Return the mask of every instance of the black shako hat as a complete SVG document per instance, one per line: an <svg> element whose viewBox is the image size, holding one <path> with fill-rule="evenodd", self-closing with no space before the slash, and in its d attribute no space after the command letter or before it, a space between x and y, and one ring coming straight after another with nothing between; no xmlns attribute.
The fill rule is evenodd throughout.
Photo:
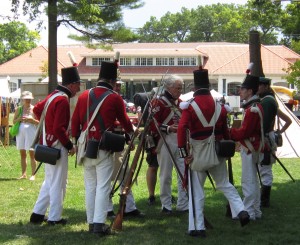
<svg viewBox="0 0 300 245"><path fill-rule="evenodd" d="M66 67L61 69L62 79L62 85L68 85L72 83L78 83L80 82L80 78L77 67Z"/></svg>
<svg viewBox="0 0 300 245"><path fill-rule="evenodd" d="M208 71L207 69L198 69L200 70L195 70L193 71L194 77L194 86L196 89L199 88L209 88L209 84Z"/></svg>
<svg viewBox="0 0 300 245"><path fill-rule="evenodd" d="M259 77L251 75L248 75L248 73L244 80L242 84L241 83L241 88L251 89L255 91L257 91L259 86Z"/></svg>
<svg viewBox="0 0 300 245"><path fill-rule="evenodd" d="M259 84L270 85L271 85L271 79L264 77L259 77Z"/></svg>
<svg viewBox="0 0 300 245"><path fill-rule="evenodd" d="M98 80L99 79L116 80L117 78L117 72L118 68L116 63L114 62L110 62L102 61L101 63L101 67Z"/></svg>

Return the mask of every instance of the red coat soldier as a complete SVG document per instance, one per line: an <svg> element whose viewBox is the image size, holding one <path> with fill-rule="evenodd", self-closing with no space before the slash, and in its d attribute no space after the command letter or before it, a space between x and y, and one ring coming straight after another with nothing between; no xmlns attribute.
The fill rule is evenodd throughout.
<svg viewBox="0 0 300 245"><path fill-rule="evenodd" d="M228 138L227 119L227 112L225 108L218 104L216 102L210 93L209 86L208 71L205 69L201 69L194 71L194 83L196 91L195 91L193 99L182 106L183 110L181 119L178 128L178 145L181 157L186 158L186 165L193 161L201 164L201 160L192 156L188 150L187 141L188 143L187 133L189 130L192 145L205 140L212 135L214 129L215 138L219 140ZM203 212L204 204L204 185L207 175L206 171L197 171L190 169L189 188L189 223L188 234L192 236L197 236L204 237L206 236ZM225 161L225 158L218 158L218 165L210 168L208 170L214 180L215 180L217 189L223 192L225 196L228 200L232 211L232 217L234 218L238 217L242 226L246 225L249 221L249 215L244 209L243 203L237 191L232 184L229 183ZM214 127L203 125L199 118L200 116L199 109L207 122L213 122ZM220 112L218 116L214 116L217 111ZM198 148L194 145L194 153Z"/></svg>
<svg viewBox="0 0 300 245"><path fill-rule="evenodd" d="M247 75L239 91L241 99L246 101L243 106L244 110L242 123L240 128L232 128L230 132L231 138L236 141L240 141L241 145L242 171L242 189L244 198L243 200L246 210L249 214L251 220L253 220L261 218L262 214L260 207L260 193L259 182L257 173L258 165L263 156L261 153L264 147L263 126L263 110L259 98L256 94L258 90L259 82L259 77Z"/></svg>
<svg viewBox="0 0 300 245"><path fill-rule="evenodd" d="M105 223L107 216L111 179L114 167L113 160L113 153L105 150L100 149L97 154L97 159L86 158L83 160L86 197L86 205L87 221L89 225L89 230L94 233L104 235L110 234L110 228ZM99 81L96 88L91 89L96 100L107 91L112 91L104 100L100 108L98 113L101 117L103 121L105 129L109 131L113 130L115 121L118 120L127 133L132 134L133 132L133 127L126 113L125 106L122 98L116 93L113 90L117 77L117 64L110 62L102 62L99 77ZM78 138L82 130L86 129L88 123L86 119L87 112L87 108L91 108L92 102L91 93L89 89L80 95L78 99L72 119L72 136ZM88 139L93 139L96 141L100 141L102 136L100 123L96 118L92 123L88 130ZM93 115L90 112L89 119Z"/></svg>
<svg viewBox="0 0 300 245"><path fill-rule="evenodd" d="M33 110L39 120L48 100L53 96L61 92L61 94L53 99L49 105L45 116L44 123L45 128L44 130L42 144L60 149L60 158L55 165L45 164L45 179L40 191L40 193L30 218L30 223L42 223L45 218L45 213L49 205L48 224L52 225L59 224L66 224L66 219L62 219L63 200L65 195L66 189L68 165L68 153L72 156L75 152L75 148L69 138L68 130L70 118L70 108L69 99L75 96L76 93L80 91L80 78L76 67L62 68L62 85L59 85L54 92L49 95L42 101L36 104Z"/></svg>
<svg viewBox="0 0 300 245"><path fill-rule="evenodd" d="M183 84L182 78L176 75L171 75L164 80L164 88L165 92L158 98L154 98L151 102L151 109L155 119L156 119L160 130L165 137L166 142L168 145L172 155L173 155L181 175L184 173L184 164L183 159L179 157L177 142L177 129L179 120L181 116L181 111L179 107L180 102L179 97L181 95ZM160 168L160 197L162 205L162 213L167 214L172 213L172 203L171 188L173 164L166 145L162 143L162 138L157 147L157 158ZM176 208L179 211L186 211L188 208L188 199L187 194L183 188L181 180L178 173L177 178L178 198ZM153 132L153 136L157 135L158 133L154 124L152 124L151 129Z"/></svg>

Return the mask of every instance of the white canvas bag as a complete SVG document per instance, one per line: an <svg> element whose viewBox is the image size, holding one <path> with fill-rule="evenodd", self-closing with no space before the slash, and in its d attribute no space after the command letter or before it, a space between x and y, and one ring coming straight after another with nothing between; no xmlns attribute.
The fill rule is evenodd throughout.
<svg viewBox="0 0 300 245"><path fill-rule="evenodd" d="M209 124L208 122L207 122L201 110L194 100L191 105L195 111L199 119L204 127L212 127L213 125L213 130L212 135L207 138L203 140L198 140L190 139L192 147L192 152L193 160L191 164L191 169L194 171L206 171L211 168L218 165L220 162L215 149L215 134L214 136L215 125L220 115L221 111L221 106L215 102L215 112Z"/></svg>

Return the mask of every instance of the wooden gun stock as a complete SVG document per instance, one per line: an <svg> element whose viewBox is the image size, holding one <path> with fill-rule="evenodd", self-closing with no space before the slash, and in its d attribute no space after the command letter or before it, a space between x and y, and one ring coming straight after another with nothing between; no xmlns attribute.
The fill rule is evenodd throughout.
<svg viewBox="0 0 300 245"><path fill-rule="evenodd" d="M122 193L121 195L120 193L119 205L119 209L117 214L112 225L112 229L116 231L121 231L122 229L122 224L124 212L124 208L126 203L127 195L126 193Z"/></svg>
<svg viewBox="0 0 300 245"><path fill-rule="evenodd" d="M119 209L115 219L114 220L112 225L112 229L117 231L121 231L122 230L122 226L124 210L127 196L131 188L132 182L133 177L137 167L140 155L143 149L144 140L149 127L149 120L148 120L142 133L141 138L138 145L132 161L132 163L130 167L129 172L125 180L125 185L120 196Z"/></svg>

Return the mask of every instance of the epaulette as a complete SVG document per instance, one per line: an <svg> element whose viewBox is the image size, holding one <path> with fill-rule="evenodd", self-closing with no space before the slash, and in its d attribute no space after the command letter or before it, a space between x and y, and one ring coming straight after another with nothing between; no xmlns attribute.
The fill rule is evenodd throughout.
<svg viewBox="0 0 300 245"><path fill-rule="evenodd" d="M191 100L181 102L179 105L180 109L182 109L183 110L188 108L191 103L194 99L194 98L189 99Z"/></svg>

